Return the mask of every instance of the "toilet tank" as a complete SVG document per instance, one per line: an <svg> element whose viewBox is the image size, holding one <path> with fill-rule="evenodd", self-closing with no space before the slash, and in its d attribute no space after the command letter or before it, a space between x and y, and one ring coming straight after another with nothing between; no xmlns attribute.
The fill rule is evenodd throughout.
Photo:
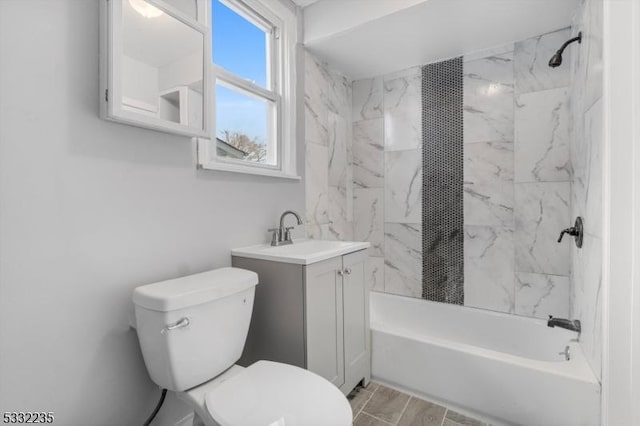
<svg viewBox="0 0 640 426"><path fill-rule="evenodd" d="M137 333L146 367L153 381L161 387L174 391L186 390L212 379L233 365L241 356L249 328L258 276L255 272L229 267L138 287L134 290L133 299L135 311Z"/></svg>

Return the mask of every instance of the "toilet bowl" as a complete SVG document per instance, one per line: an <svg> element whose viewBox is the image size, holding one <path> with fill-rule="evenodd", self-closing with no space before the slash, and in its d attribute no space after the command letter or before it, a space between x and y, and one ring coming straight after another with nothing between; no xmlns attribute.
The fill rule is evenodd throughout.
<svg viewBox="0 0 640 426"><path fill-rule="evenodd" d="M191 405L203 425L271 425L275 426L294 425L315 426L352 425L352 411L343 394L333 385L319 376L301 368L271 361L259 361L246 368L237 366L213 380L195 388L178 394L179 398Z"/></svg>
<svg viewBox="0 0 640 426"><path fill-rule="evenodd" d="M147 285L136 288L133 296L138 336L145 364L153 382L174 392L195 410L194 425L265 426L333 426L352 425L352 413L349 403L339 389L322 377L298 367L270 361L259 361L245 368L235 365L242 352L249 327L258 277L254 272L233 268L224 268L194 275Z"/></svg>

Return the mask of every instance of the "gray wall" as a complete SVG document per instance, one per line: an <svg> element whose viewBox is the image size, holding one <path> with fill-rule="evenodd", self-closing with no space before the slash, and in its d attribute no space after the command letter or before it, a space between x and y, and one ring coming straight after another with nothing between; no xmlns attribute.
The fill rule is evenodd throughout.
<svg viewBox="0 0 640 426"><path fill-rule="evenodd" d="M98 118L98 2L85 0L1 0L0 11L0 411L55 411L57 424L115 425L141 424L155 404L160 392L147 376L135 333L128 327L131 291L139 285L230 264L230 248L266 241L266 229L273 225L284 208L304 209L304 183L196 170L193 144L188 139L103 121ZM186 414L185 408L171 400L164 414L177 419ZM304 146L299 143L298 160L304 160ZM297 167L303 172L303 161Z"/></svg>

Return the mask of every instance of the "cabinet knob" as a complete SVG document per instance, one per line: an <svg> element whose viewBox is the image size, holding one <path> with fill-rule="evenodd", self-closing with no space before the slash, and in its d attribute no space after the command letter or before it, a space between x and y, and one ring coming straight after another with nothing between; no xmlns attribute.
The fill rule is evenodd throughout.
<svg viewBox="0 0 640 426"><path fill-rule="evenodd" d="M352 271L351 270L350 268L346 268L344 272L345 274L350 275Z"/></svg>
<svg viewBox="0 0 640 426"><path fill-rule="evenodd" d="M344 275L344 271L342 270L338 270L337 273L339 276L343 276Z"/></svg>

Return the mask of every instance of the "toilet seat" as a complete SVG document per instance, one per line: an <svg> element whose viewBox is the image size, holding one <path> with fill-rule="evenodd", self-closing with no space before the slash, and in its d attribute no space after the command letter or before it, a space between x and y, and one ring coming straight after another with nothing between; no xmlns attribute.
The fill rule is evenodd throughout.
<svg viewBox="0 0 640 426"><path fill-rule="evenodd" d="M215 422L223 426L346 426L352 425L352 413L350 405L340 390L322 377L301 368L285 364L268 361L259 361L221 383L205 395L206 409Z"/></svg>

